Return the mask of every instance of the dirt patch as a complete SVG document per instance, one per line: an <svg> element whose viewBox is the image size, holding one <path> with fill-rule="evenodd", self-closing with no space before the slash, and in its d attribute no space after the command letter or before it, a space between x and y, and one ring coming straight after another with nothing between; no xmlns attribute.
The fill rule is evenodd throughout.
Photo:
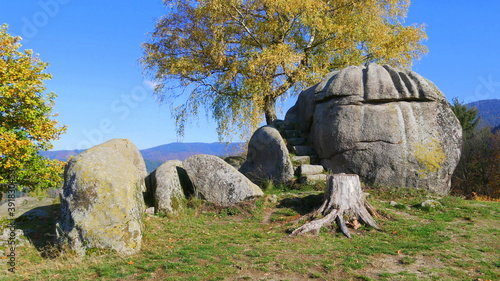
<svg viewBox="0 0 500 281"><path fill-rule="evenodd" d="M385 273L396 274L402 272L406 272L410 274L415 274L418 279L423 278L429 278L429 272L433 269L439 269L446 265L435 256L431 255L428 256L424 255L420 255L410 256L402 254L395 255L377 254L371 260L370 265L363 269L355 272L375 279L379 278L381 273Z"/></svg>

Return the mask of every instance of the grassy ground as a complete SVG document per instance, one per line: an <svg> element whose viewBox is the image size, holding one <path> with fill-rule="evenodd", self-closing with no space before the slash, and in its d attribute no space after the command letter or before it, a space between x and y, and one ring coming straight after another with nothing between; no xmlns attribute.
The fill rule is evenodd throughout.
<svg viewBox="0 0 500 281"><path fill-rule="evenodd" d="M377 210L379 214L377 221L381 227L381 231L362 227L351 231L353 238L349 239L335 232L335 227L322 229L319 236L306 235L287 239L288 233L303 223L295 220L317 207L321 199L321 191L295 191L275 189L268 191L266 197L253 202L230 208L218 208L195 201L191 201L191 207L178 217L146 216L143 250L140 254L126 257L119 257L109 252L95 252L83 258L68 254L53 258L50 243L53 233L54 219L31 221L18 221L18 227L37 230L28 237L34 244L17 248L17 273L9 273L5 262L0 261L0 280L310 280L500 280L500 202L465 201L457 197L436 198L443 205L437 209L425 209L417 206L430 196L423 191L402 189L384 189L370 190L368 200ZM58 212L57 204L47 207L49 212ZM390 205L390 200L399 203Z"/></svg>

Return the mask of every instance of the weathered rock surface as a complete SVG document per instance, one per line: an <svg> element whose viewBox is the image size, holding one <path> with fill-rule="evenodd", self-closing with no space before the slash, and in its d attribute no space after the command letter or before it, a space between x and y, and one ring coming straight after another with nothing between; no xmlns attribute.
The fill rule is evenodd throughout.
<svg viewBox="0 0 500 281"><path fill-rule="evenodd" d="M99 146L104 147L108 147L113 149L117 151L130 161L137 169L140 175L144 179L148 175L145 163L142 155L140 151L130 140L126 139L112 139L108 141L99 145ZM145 187L144 185L142 191L146 191Z"/></svg>
<svg viewBox="0 0 500 281"><path fill-rule="evenodd" d="M145 208L142 191L144 187L144 178L132 157L120 150L120 146L110 146L109 142L94 147L72 158L66 167L64 177L65 181L61 196L61 219L58 223L57 230L60 242L81 255L93 248L110 249L124 255L137 253L141 249L142 233L142 216ZM132 151L137 148L129 142L120 142Z"/></svg>
<svg viewBox="0 0 500 281"><path fill-rule="evenodd" d="M183 162L184 167L190 179L194 186L195 194L210 202L224 206L228 206L245 200L249 200L263 195L262 190L234 168L223 160L218 157L211 155L205 155L195 155L188 158Z"/></svg>
<svg viewBox="0 0 500 281"><path fill-rule="evenodd" d="M248 147L247 160L243 164L239 170L242 173L252 181L259 184L267 180L271 180L276 183L285 183L289 181L293 178L293 168L289 153L285 143L279 132L275 128L268 126L264 126L255 131L249 142Z"/></svg>
<svg viewBox="0 0 500 281"><path fill-rule="evenodd" d="M155 213L170 214L177 214L183 207L185 201L185 197L178 170L182 168L182 161L176 160L171 160L165 162L148 176L149 186L150 190L148 191L153 195L154 201Z"/></svg>
<svg viewBox="0 0 500 281"><path fill-rule="evenodd" d="M461 147L461 127L444 96L433 83L414 72L370 63L368 67L352 66L330 74L320 83L304 91L299 97L299 101L303 101L304 113L298 113L299 104L295 105L287 115L296 120L289 120L304 125L303 132L310 132L308 137L320 159L323 166L335 173L354 173L371 182L382 185L424 188L442 194L449 193L451 176L459 160ZM306 124L311 124L309 129Z"/></svg>

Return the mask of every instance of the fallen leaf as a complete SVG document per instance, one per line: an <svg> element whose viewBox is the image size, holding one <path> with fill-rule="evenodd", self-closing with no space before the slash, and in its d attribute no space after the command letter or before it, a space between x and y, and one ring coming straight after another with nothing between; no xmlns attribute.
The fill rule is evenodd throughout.
<svg viewBox="0 0 500 281"><path fill-rule="evenodd" d="M136 262L130 261L129 260L128 264L131 265L135 263Z"/></svg>
<svg viewBox="0 0 500 281"><path fill-rule="evenodd" d="M356 230L357 229L361 227L362 226L357 219L353 219L348 225L352 227L352 228Z"/></svg>

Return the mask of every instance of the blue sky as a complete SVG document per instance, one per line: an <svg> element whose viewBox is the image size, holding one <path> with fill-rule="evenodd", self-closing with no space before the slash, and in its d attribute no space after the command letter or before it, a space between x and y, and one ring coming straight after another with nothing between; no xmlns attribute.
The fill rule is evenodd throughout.
<svg viewBox="0 0 500 281"><path fill-rule="evenodd" d="M158 104L152 94L151 83L143 74L138 61L142 54L141 45L147 38L147 33L154 29L154 23L165 11L161 0L136 1L130 0L50 0L16 1L0 0L0 23L8 23L10 34L23 36L23 49L31 49L50 65L48 71L54 78L46 82L47 88L58 95L55 111L59 113L59 122L68 126L68 131L59 140L54 142L54 150L71 149L83 149L113 138L129 138L141 149L177 141L174 122L170 117L169 106ZM500 21L498 17L500 1L494 0L468 1L456 0L452 1L416 0L411 4L406 24L424 23L429 39L425 42L430 52L414 64L413 69L436 84L450 100L456 96L462 101L469 102L478 100L500 98ZM182 142L218 142L214 122L203 115L187 129ZM295 97L282 105L281 118L288 108L295 102Z"/></svg>

